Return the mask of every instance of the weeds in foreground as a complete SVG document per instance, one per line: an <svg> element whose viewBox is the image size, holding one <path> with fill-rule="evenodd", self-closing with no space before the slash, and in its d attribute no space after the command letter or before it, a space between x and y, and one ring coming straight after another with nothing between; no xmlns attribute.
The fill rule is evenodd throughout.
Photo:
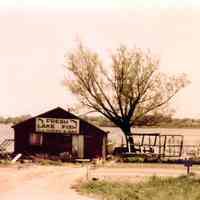
<svg viewBox="0 0 200 200"><path fill-rule="evenodd" d="M92 181L82 184L79 189L81 193L87 194L91 194L99 197L105 200L168 200L169 198L175 200L200 200L200 179L193 176L183 176L176 178L163 178L152 176L147 182L143 182L135 184L127 183L122 183L103 181Z"/></svg>
<svg viewBox="0 0 200 200"><path fill-rule="evenodd" d="M62 162L58 160L59 161L47 160L43 159L45 160L41 160L40 159L39 164L43 165L47 165L47 166L49 165L53 165L60 166L64 164Z"/></svg>
<svg viewBox="0 0 200 200"><path fill-rule="evenodd" d="M1 159L3 160L0 160L0 167L2 164L2 166L11 164L10 160L5 159Z"/></svg>

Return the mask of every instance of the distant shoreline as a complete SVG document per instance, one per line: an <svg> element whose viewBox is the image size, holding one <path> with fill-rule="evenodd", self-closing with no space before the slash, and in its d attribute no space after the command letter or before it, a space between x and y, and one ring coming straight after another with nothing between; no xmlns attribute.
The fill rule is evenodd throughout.
<svg viewBox="0 0 200 200"><path fill-rule="evenodd" d="M139 128L142 129L140 128L145 129L200 129L200 125L199 127L194 127L196 126L192 127L186 127L188 126L184 127L185 126L180 127L176 126L178 127L174 126L175 127L169 126L136 126L132 128L137 128L135 129ZM98 126L101 128L118 128L120 127L114 126Z"/></svg>
<svg viewBox="0 0 200 200"><path fill-rule="evenodd" d="M157 125L151 126L152 125L146 126L136 126L132 128L134 128L151 129L160 129L158 128L163 129L200 129L200 123L199 125L191 126L187 126L181 125L177 126L167 125L159 125L155 126ZM112 125L111 126L107 125L98 125L94 123L93 124L101 128L119 128L119 127ZM1 123L0 121L0 125L8 126L12 126L15 124L13 123Z"/></svg>

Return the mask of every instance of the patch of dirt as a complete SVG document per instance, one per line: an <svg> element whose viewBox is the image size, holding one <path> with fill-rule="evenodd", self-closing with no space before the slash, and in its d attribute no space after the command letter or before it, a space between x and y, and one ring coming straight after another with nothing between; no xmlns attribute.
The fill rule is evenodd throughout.
<svg viewBox="0 0 200 200"><path fill-rule="evenodd" d="M86 168L73 168L65 167L57 166L59 167L53 166L31 166L23 168L16 167L12 167L6 167L0 168L0 199L3 200L46 200L44 199L53 200L64 200L68 199L73 200L93 200L87 197L81 196L74 191L70 186L79 178L85 176L86 172Z"/></svg>
<svg viewBox="0 0 200 200"><path fill-rule="evenodd" d="M128 167L123 168L117 167L118 168L112 167L107 167L99 168L90 171L90 178L96 178L100 180L115 181L120 182L118 181L127 182L135 182L144 181L148 179L148 178L152 176L167 177L176 177L187 174L186 169L184 166L180 166L180 165L176 168L173 166L172 168L168 166L169 167L164 168L161 163L161 166L153 167L149 167L141 166L130 168L132 167L126 168ZM191 172L195 173L196 175L200 175L200 171L196 169L192 169Z"/></svg>

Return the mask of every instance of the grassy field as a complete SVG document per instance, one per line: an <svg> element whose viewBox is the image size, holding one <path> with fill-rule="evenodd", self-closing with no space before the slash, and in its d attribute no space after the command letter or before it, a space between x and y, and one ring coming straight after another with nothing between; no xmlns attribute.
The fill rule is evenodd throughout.
<svg viewBox="0 0 200 200"><path fill-rule="evenodd" d="M108 200L166 200L170 199L177 200L200 200L200 178L182 176L177 178L166 178L152 177L147 181L133 184L129 183L108 182L102 181L92 181L82 184L79 189L81 193L99 197L99 199Z"/></svg>

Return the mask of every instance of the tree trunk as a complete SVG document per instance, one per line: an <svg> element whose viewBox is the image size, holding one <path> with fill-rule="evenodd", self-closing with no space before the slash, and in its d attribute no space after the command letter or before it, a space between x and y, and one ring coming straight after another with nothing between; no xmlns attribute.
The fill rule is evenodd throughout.
<svg viewBox="0 0 200 200"><path fill-rule="evenodd" d="M125 136L126 142L126 146L129 154L130 153L134 150L134 140L131 134L131 127L129 126L125 126L121 128Z"/></svg>

